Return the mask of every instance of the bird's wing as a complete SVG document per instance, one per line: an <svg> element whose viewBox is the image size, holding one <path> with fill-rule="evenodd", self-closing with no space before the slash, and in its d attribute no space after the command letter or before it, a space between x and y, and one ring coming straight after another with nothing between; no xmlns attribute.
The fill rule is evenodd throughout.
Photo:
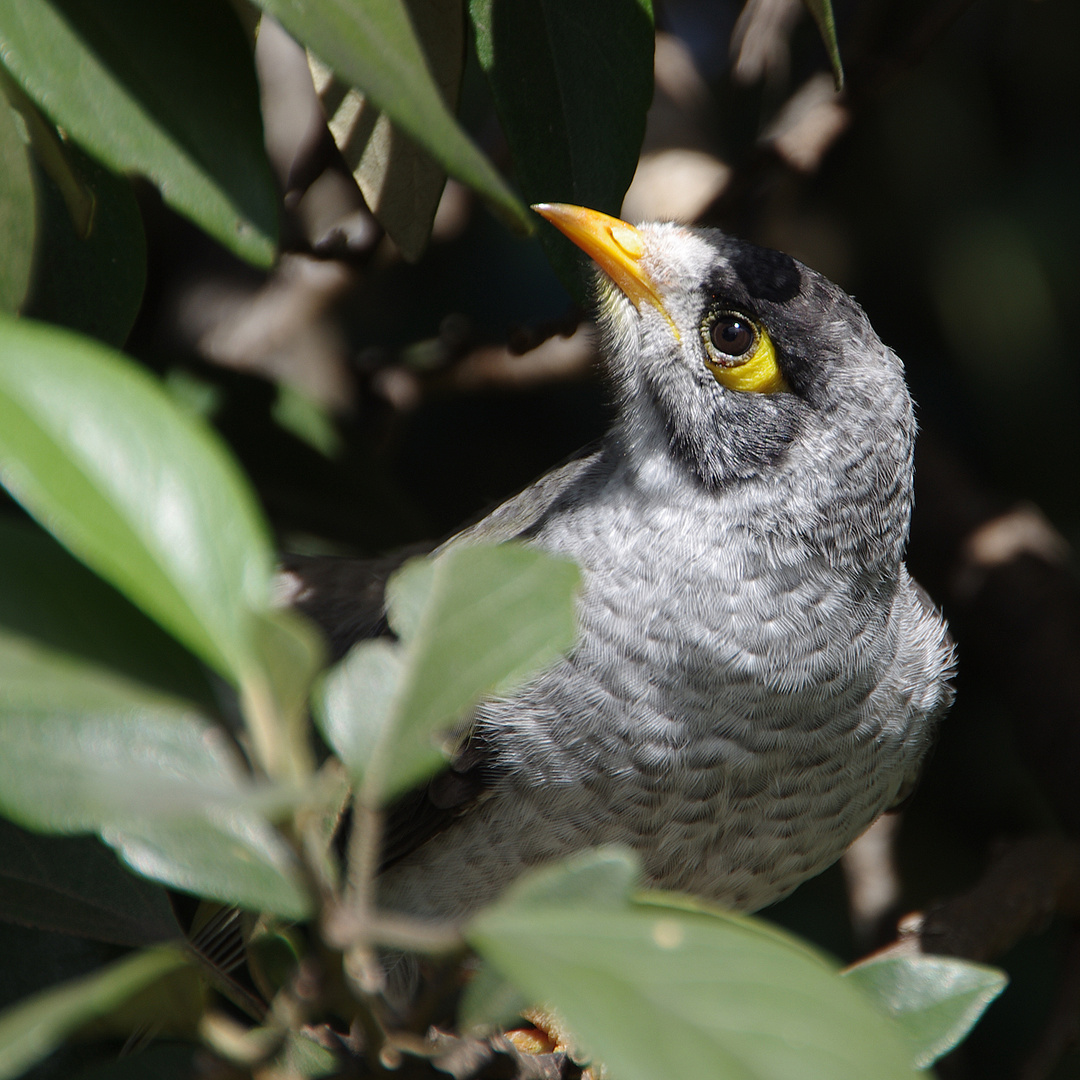
<svg viewBox="0 0 1080 1080"><path fill-rule="evenodd" d="M284 601L313 620L327 636L332 658L338 660L360 640L390 635L385 612L385 581L407 558L431 549L422 546L384 558L368 559L286 556L282 561L278 587ZM447 828L481 798L498 776L488 749L474 734L461 748L447 767L425 784L403 795L388 808L385 818L382 861L383 869L398 861ZM495 543L529 537L539 528L546 516L574 491L602 483L613 465L608 455L595 446L586 447L528 487L446 541L441 548L460 542Z"/></svg>
<svg viewBox="0 0 1080 1080"><path fill-rule="evenodd" d="M595 443L583 448L529 486L450 538L441 548L461 542L499 543L532 535L550 511L558 507L570 491L578 491L581 485L594 486L611 472L612 458Z"/></svg>

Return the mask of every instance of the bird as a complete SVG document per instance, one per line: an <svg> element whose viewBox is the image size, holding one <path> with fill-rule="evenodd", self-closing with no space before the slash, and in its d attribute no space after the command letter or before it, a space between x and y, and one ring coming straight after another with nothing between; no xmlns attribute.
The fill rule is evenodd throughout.
<svg viewBox="0 0 1080 1080"><path fill-rule="evenodd" d="M584 207L549 202L533 208L592 259L600 360L616 406L613 424L598 445L586 449L453 538L450 543L516 540L575 560L582 570L577 642L562 659L513 693L482 702L470 718L467 737L445 770L389 808L378 892L383 907L424 918L462 919L495 900L524 872L586 849L621 844L636 852L646 886L684 892L747 913L773 903L834 862L857 836L910 793L953 693L954 654L945 620L904 564L913 500L914 409L899 357L880 340L860 306L836 284L791 257L715 230L668 222L636 225ZM299 567L307 612L323 622L341 649L358 636L387 630L376 600L394 563L389 559L362 585L354 569Z"/></svg>

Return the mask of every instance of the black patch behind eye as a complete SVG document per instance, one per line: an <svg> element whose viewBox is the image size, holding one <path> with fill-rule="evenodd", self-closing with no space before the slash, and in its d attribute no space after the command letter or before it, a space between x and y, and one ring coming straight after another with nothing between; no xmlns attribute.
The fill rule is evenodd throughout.
<svg viewBox="0 0 1080 1080"><path fill-rule="evenodd" d="M797 295L801 285L801 273L795 261L785 253L748 244L739 248L730 259L732 265L750 296L774 302L785 302Z"/></svg>

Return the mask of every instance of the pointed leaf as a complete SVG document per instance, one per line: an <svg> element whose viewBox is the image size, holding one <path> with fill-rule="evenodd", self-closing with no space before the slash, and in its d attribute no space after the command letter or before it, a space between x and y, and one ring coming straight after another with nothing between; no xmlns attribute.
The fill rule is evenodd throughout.
<svg viewBox="0 0 1080 1080"><path fill-rule="evenodd" d="M160 946L127 957L91 975L40 993L0 1014L0 1080L17 1077L50 1053L66 1036L91 1019L103 1015L158 979L188 962L181 950L170 946Z"/></svg>
<svg viewBox="0 0 1080 1080"><path fill-rule="evenodd" d="M909 956L888 956L863 962L844 971L846 978L859 986L888 1014L895 1018L910 1041L914 1063L921 1068L927 1067L962 1041L992 1002L1005 988L1009 978L999 969L951 957L913 955Z"/></svg>
<svg viewBox="0 0 1080 1080"><path fill-rule="evenodd" d="M274 15L293 36L333 70L342 81L362 91L451 174L477 190L522 231L531 230L530 215L489 160L466 135L446 105L431 74L402 0L382 0L377 5L356 0L327 0L317 5L297 0L258 0L259 6Z"/></svg>
<svg viewBox="0 0 1080 1080"><path fill-rule="evenodd" d="M136 872L187 892L247 909L267 912L300 921L312 915L312 901L305 888L295 857L277 832L262 817L240 810L233 811L209 809L204 819L191 817L156 821L144 827L128 825L121 829L103 829L102 836Z"/></svg>
<svg viewBox="0 0 1080 1080"><path fill-rule="evenodd" d="M553 1008L577 1038L621 1080L653 1080L660 1076L677 1076L682 1080L791 1080L855 1080L915 1077L901 1036L888 1021L808 947L773 929L763 933L753 918L682 907L655 896L647 903L605 903L595 896L584 902L542 904L526 881L497 904L481 913L466 934L472 946L531 997ZM542 891L558 892L549 878Z"/></svg>
<svg viewBox="0 0 1080 1080"><path fill-rule="evenodd" d="M13 76L44 112L100 161L115 171L144 174L159 186L164 200L240 256L259 265L271 264L277 237L277 192L263 148L261 118L253 61L244 32L230 5L210 0L177 0L163 5L137 0L0 0L0 49Z"/></svg>
<svg viewBox="0 0 1080 1080"><path fill-rule="evenodd" d="M321 732L353 777L362 777L376 759L381 747L387 747L393 736L392 725L395 720L394 706L404 667L404 656L401 647L389 641L379 640L358 644L326 677L315 699L316 718Z"/></svg>
<svg viewBox="0 0 1080 1080"><path fill-rule="evenodd" d="M837 39L832 0L804 0L804 4L816 22L833 70L835 85L838 92L844 88L844 73Z"/></svg>
<svg viewBox="0 0 1080 1080"><path fill-rule="evenodd" d="M109 712L48 712L8 705L0 719L0 810L23 825L43 831L69 833L94 831L110 824L133 828L151 821L187 820L210 811L252 810L278 814L295 800L296 794L268 784L258 785L244 780L223 733L206 723L163 706L138 708L132 701L126 709ZM68 679L63 693L74 687L76 679ZM91 695L101 690L85 680ZM96 699L91 707L101 708L105 703ZM54 698L41 708L60 704Z"/></svg>
<svg viewBox="0 0 1080 1080"><path fill-rule="evenodd" d="M267 605L272 560L265 528L253 496L239 470L207 426L178 410L154 379L120 355L88 339L41 324L0 315L0 477L14 496L70 549L224 675L238 682L257 662L250 613Z"/></svg>

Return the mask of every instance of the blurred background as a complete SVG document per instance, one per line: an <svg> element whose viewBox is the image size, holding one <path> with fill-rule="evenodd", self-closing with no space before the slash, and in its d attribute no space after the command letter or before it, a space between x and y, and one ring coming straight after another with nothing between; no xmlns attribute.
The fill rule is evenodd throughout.
<svg viewBox="0 0 1080 1080"><path fill-rule="evenodd" d="M1080 8L1067 0L850 0L834 7L847 87L837 95L820 35L799 0L666 0L656 8L655 96L638 170L622 209L628 220L670 218L716 226L788 252L830 276L861 301L879 333L905 360L923 428L910 564L950 617L960 644L959 695L921 789L878 848L839 866L766 913L849 961L896 936L896 917L972 890L996 851L1015 855L995 896L1026 889L1021 927L982 945L1014 980L969 1041L937 1068L943 1077L1080 1077L1080 1055L1070 1049L1080 1015L1080 947L1061 891L1078 887L1058 847L1041 861L1016 839L1068 834L1080 827L1080 610L1071 552L1079 535L1080 351L1070 326L1080 298L1080 137ZM344 104L331 82L318 97L304 52L267 18L256 49L268 148L285 203L283 258L268 275L240 262L166 207L149 185L139 189L149 251L146 296L126 350L160 373L179 401L212 419L251 472L284 550L312 554L373 554L446 535L605 431L609 403L596 375L587 314L551 270L538 241L515 238L464 186L447 182L428 247L405 258L372 216L325 124ZM510 160L481 71L469 54L459 114L484 150L504 168Z"/></svg>

